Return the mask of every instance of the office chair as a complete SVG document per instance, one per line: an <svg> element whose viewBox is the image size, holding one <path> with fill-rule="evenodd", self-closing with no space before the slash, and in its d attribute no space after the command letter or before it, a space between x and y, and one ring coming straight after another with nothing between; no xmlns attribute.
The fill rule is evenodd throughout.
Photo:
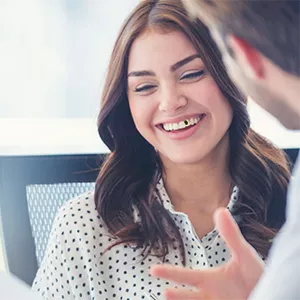
<svg viewBox="0 0 300 300"><path fill-rule="evenodd" d="M67 155L55 156L24 156L0 157L0 210L2 234L2 243L4 250L4 258L7 269L28 284L32 284L34 278L39 265L42 259L55 214L61 205L66 201L87 190L92 190L100 168L105 155Z"/></svg>

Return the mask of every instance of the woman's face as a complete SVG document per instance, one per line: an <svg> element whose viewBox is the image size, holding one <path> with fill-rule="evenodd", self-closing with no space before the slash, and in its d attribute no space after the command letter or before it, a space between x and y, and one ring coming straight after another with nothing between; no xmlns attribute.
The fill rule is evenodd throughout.
<svg viewBox="0 0 300 300"><path fill-rule="evenodd" d="M206 69L204 64L193 45L184 34L178 31L167 33L161 33L154 31L147 31L138 37L134 42L129 53L128 72L128 96L131 113L136 127L140 133L161 155L176 163L187 164L197 163L216 149L221 140L225 137L232 120L232 110L230 105L220 92L216 83Z"/></svg>

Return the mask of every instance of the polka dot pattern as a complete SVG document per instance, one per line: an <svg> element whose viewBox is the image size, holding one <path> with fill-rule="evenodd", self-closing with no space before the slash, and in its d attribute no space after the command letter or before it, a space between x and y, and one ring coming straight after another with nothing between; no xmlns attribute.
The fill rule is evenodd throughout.
<svg viewBox="0 0 300 300"><path fill-rule="evenodd" d="M114 241L108 233L95 207L93 192L89 192L67 202L60 210L54 222L44 259L34 281L32 288L46 299L81 299L104 300L118 299L122 300L133 299L163 299L163 291L168 287L176 285L161 279L154 278L149 274L149 270L152 265L161 263L161 259L151 256L143 260L139 249L133 249L127 245L119 245L108 251L104 251ZM157 195L171 215L179 228L184 242L187 261L187 267L194 269L201 269L221 265L230 258L230 254L224 242L214 229L200 240L196 234L187 215L174 211L172 204L166 192L162 180L157 185ZM175 265L182 265L182 259L179 248L175 246L170 248L165 262ZM238 190L235 186L228 206L230 210L238 196ZM139 213L135 212L137 219Z"/></svg>

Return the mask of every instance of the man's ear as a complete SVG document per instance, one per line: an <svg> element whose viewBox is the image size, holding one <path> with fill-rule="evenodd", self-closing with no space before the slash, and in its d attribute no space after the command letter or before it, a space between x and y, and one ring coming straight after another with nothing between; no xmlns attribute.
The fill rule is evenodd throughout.
<svg viewBox="0 0 300 300"><path fill-rule="evenodd" d="M252 47L249 43L244 40L233 35L229 35L226 39L227 45L231 50L235 60L248 76L254 79L262 79L264 76L264 64L263 59L259 51Z"/></svg>

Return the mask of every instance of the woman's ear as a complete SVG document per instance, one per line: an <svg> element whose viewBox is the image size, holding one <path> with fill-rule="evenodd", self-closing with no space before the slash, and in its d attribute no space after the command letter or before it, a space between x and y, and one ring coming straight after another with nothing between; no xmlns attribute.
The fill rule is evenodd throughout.
<svg viewBox="0 0 300 300"><path fill-rule="evenodd" d="M229 35L226 39L227 46L231 49L232 55L236 62L245 73L249 77L255 80L258 80L264 78L264 63L263 58L259 51L257 50L244 40L233 35Z"/></svg>

